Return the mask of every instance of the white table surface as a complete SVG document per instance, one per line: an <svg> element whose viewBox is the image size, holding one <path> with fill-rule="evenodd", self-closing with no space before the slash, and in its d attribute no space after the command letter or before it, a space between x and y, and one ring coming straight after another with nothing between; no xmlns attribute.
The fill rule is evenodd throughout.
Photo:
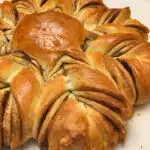
<svg viewBox="0 0 150 150"><path fill-rule="evenodd" d="M150 132L150 104L144 106L140 106L139 108L136 108L134 117L129 121L127 123L127 129L128 133L127 135L127 139L124 145L120 144L114 149L117 150L150 150L150 136L149 138ZM113 7L123 7L130 6L130 7L132 11L132 15L135 19L136 18L146 25L150 28L150 0L104 0L104 1L108 6ZM24 147L18 150L39 150L35 142L31 141L30 140ZM0 0L1 3L2 0Z"/></svg>

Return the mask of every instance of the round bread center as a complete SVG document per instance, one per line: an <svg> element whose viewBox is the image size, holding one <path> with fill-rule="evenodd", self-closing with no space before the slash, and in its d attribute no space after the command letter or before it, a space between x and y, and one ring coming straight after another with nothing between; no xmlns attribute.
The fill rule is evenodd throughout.
<svg viewBox="0 0 150 150"><path fill-rule="evenodd" d="M13 47L16 49L22 50L26 52L28 49L37 50L52 50L56 51L59 50L74 49L79 49L85 38L85 31L83 27L79 21L65 14L57 12L47 12L38 14L37 13L25 16L23 20L19 23L14 33L13 38Z"/></svg>

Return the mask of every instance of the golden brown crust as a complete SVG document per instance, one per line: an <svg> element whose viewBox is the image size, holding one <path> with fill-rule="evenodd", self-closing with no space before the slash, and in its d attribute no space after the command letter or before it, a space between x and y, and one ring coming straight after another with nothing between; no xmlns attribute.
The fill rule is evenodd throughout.
<svg viewBox="0 0 150 150"><path fill-rule="evenodd" d="M129 109L132 105L134 105L136 98L136 91L134 85L134 83L130 75L126 69L119 63L119 61L113 59L109 56L104 56L104 54L97 52L86 52L86 56L90 65L92 66L92 68L104 73L109 77L109 79L113 81L113 82L124 95L128 101L127 103L126 101L126 106L127 104ZM130 112L126 113L129 114L130 114Z"/></svg>
<svg viewBox="0 0 150 150"><path fill-rule="evenodd" d="M147 34L149 31L150 30L138 21L130 17L130 10L127 6L127 8L119 9L110 9L106 7L107 6L101 4L97 5L91 3L91 5L88 5L86 6L82 9L78 11L75 15L84 25L87 30L93 31L101 35L102 34L109 34L110 32L117 33L128 33L133 32L140 35L142 40L147 40L148 38ZM107 24L111 24L109 25L107 27Z"/></svg>
<svg viewBox="0 0 150 150"><path fill-rule="evenodd" d="M88 47L86 51L90 52L94 51L95 52L101 52L101 53L109 55L115 57L119 56L129 51L135 46L141 43L141 42L138 38L138 37L133 34L129 33L131 34L114 33L116 34L113 34L101 36L94 40L90 42L89 41Z"/></svg>
<svg viewBox="0 0 150 150"><path fill-rule="evenodd" d="M17 148L15 147L18 147L21 143L21 120L17 104L14 98L13 97L12 106L12 133L11 144L11 148L12 150Z"/></svg>
<svg viewBox="0 0 150 150"><path fill-rule="evenodd" d="M45 63L45 65L51 61L55 61L54 60L50 60L56 58L65 53L68 54L73 53L79 57L78 55L80 55L81 51L80 46L84 41L86 34L86 32L80 23L75 19L64 14L57 12L47 12L45 13L37 14L33 14L29 16L26 16L22 22L20 23L15 31L13 38L13 45L14 49L22 50L23 51L43 64ZM26 28L26 24L28 24L28 28ZM72 36L70 38L70 34L71 32ZM20 40L24 38L24 41Z"/></svg>
<svg viewBox="0 0 150 150"><path fill-rule="evenodd" d="M149 61L150 53L149 55L150 49L150 44L148 43L142 43L138 45L137 46L127 53L121 56L119 59L124 65L124 66L128 68L128 69L131 73L133 77L134 78L138 93L137 104L143 104L149 102L149 93L150 87L149 85L150 81L148 76L149 72L149 69L150 65L148 59ZM143 68L144 66L144 70Z"/></svg>
<svg viewBox="0 0 150 150"><path fill-rule="evenodd" d="M53 121L52 125L49 125L49 132L48 134L50 135L48 139L49 145L49 147L53 147L51 148L57 150L62 149L75 149L84 150L88 149L87 142L87 134L86 136L87 128L87 119L85 115L85 110L81 110L83 106L79 106L79 104L70 96L60 109L57 115Z"/></svg>
<svg viewBox="0 0 150 150"><path fill-rule="evenodd" d="M25 17L18 26L17 29L14 34L13 39L13 46L23 50L28 48L24 46L27 45L32 46L31 49L40 49L44 51L45 50L62 50L70 48L71 49L79 49L80 46L83 42L85 38L85 31L82 26L77 20L70 17L64 14L57 12L48 12L44 13L38 14L33 14ZM26 42L23 46L22 42L22 47L18 47L18 45L21 46L21 44L18 44L23 40L18 40L24 38ZM28 24L28 28L26 28L26 24ZM71 32L72 36L70 37L69 38Z"/></svg>
<svg viewBox="0 0 150 150"><path fill-rule="evenodd" d="M150 98L150 83L149 76L150 70L149 55L150 45L147 41L147 35L149 31L145 26L138 21L130 17L130 8L116 9L112 9L107 7L101 0L16 0L14 1L6 1L0 5L0 150L5 143L13 150L31 138L37 140L42 149L63 150L112 150L119 141L124 142L126 137L125 121L132 117L134 105L148 103Z"/></svg>

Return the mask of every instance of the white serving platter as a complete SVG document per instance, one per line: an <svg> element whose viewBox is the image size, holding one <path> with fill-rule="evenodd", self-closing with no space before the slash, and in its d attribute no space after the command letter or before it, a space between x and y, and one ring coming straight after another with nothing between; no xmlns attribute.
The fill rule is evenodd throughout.
<svg viewBox="0 0 150 150"><path fill-rule="evenodd" d="M128 132L126 141L124 144L120 144L114 149L117 150L150 150L150 104L142 106L141 106L135 109L135 113L132 119L131 120L127 122L127 132ZM131 9L132 13L132 17L133 17L139 20L150 28L150 0L104 0L104 1L108 6L113 7L125 7L129 6ZM39 149L35 142L31 141L29 141L21 148L18 149L21 150L39 150ZM4 0L0 0L1 3ZM9 150L5 148L4 150Z"/></svg>

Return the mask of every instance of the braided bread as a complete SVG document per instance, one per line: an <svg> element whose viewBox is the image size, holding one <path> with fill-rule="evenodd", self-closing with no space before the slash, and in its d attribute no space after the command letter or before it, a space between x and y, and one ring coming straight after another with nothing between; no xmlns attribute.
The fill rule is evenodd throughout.
<svg viewBox="0 0 150 150"><path fill-rule="evenodd" d="M126 131L125 122L132 117L134 106L148 103L150 99L150 80L148 75L150 74L150 45L147 41L149 32L148 28L136 20L131 18L129 8L117 9L110 9L104 4L102 0L13 0L11 1L4 1L0 6L0 150L6 145L12 150L23 144L28 140L32 138L37 141L42 150L112 150L119 141L124 142L126 137Z"/></svg>

